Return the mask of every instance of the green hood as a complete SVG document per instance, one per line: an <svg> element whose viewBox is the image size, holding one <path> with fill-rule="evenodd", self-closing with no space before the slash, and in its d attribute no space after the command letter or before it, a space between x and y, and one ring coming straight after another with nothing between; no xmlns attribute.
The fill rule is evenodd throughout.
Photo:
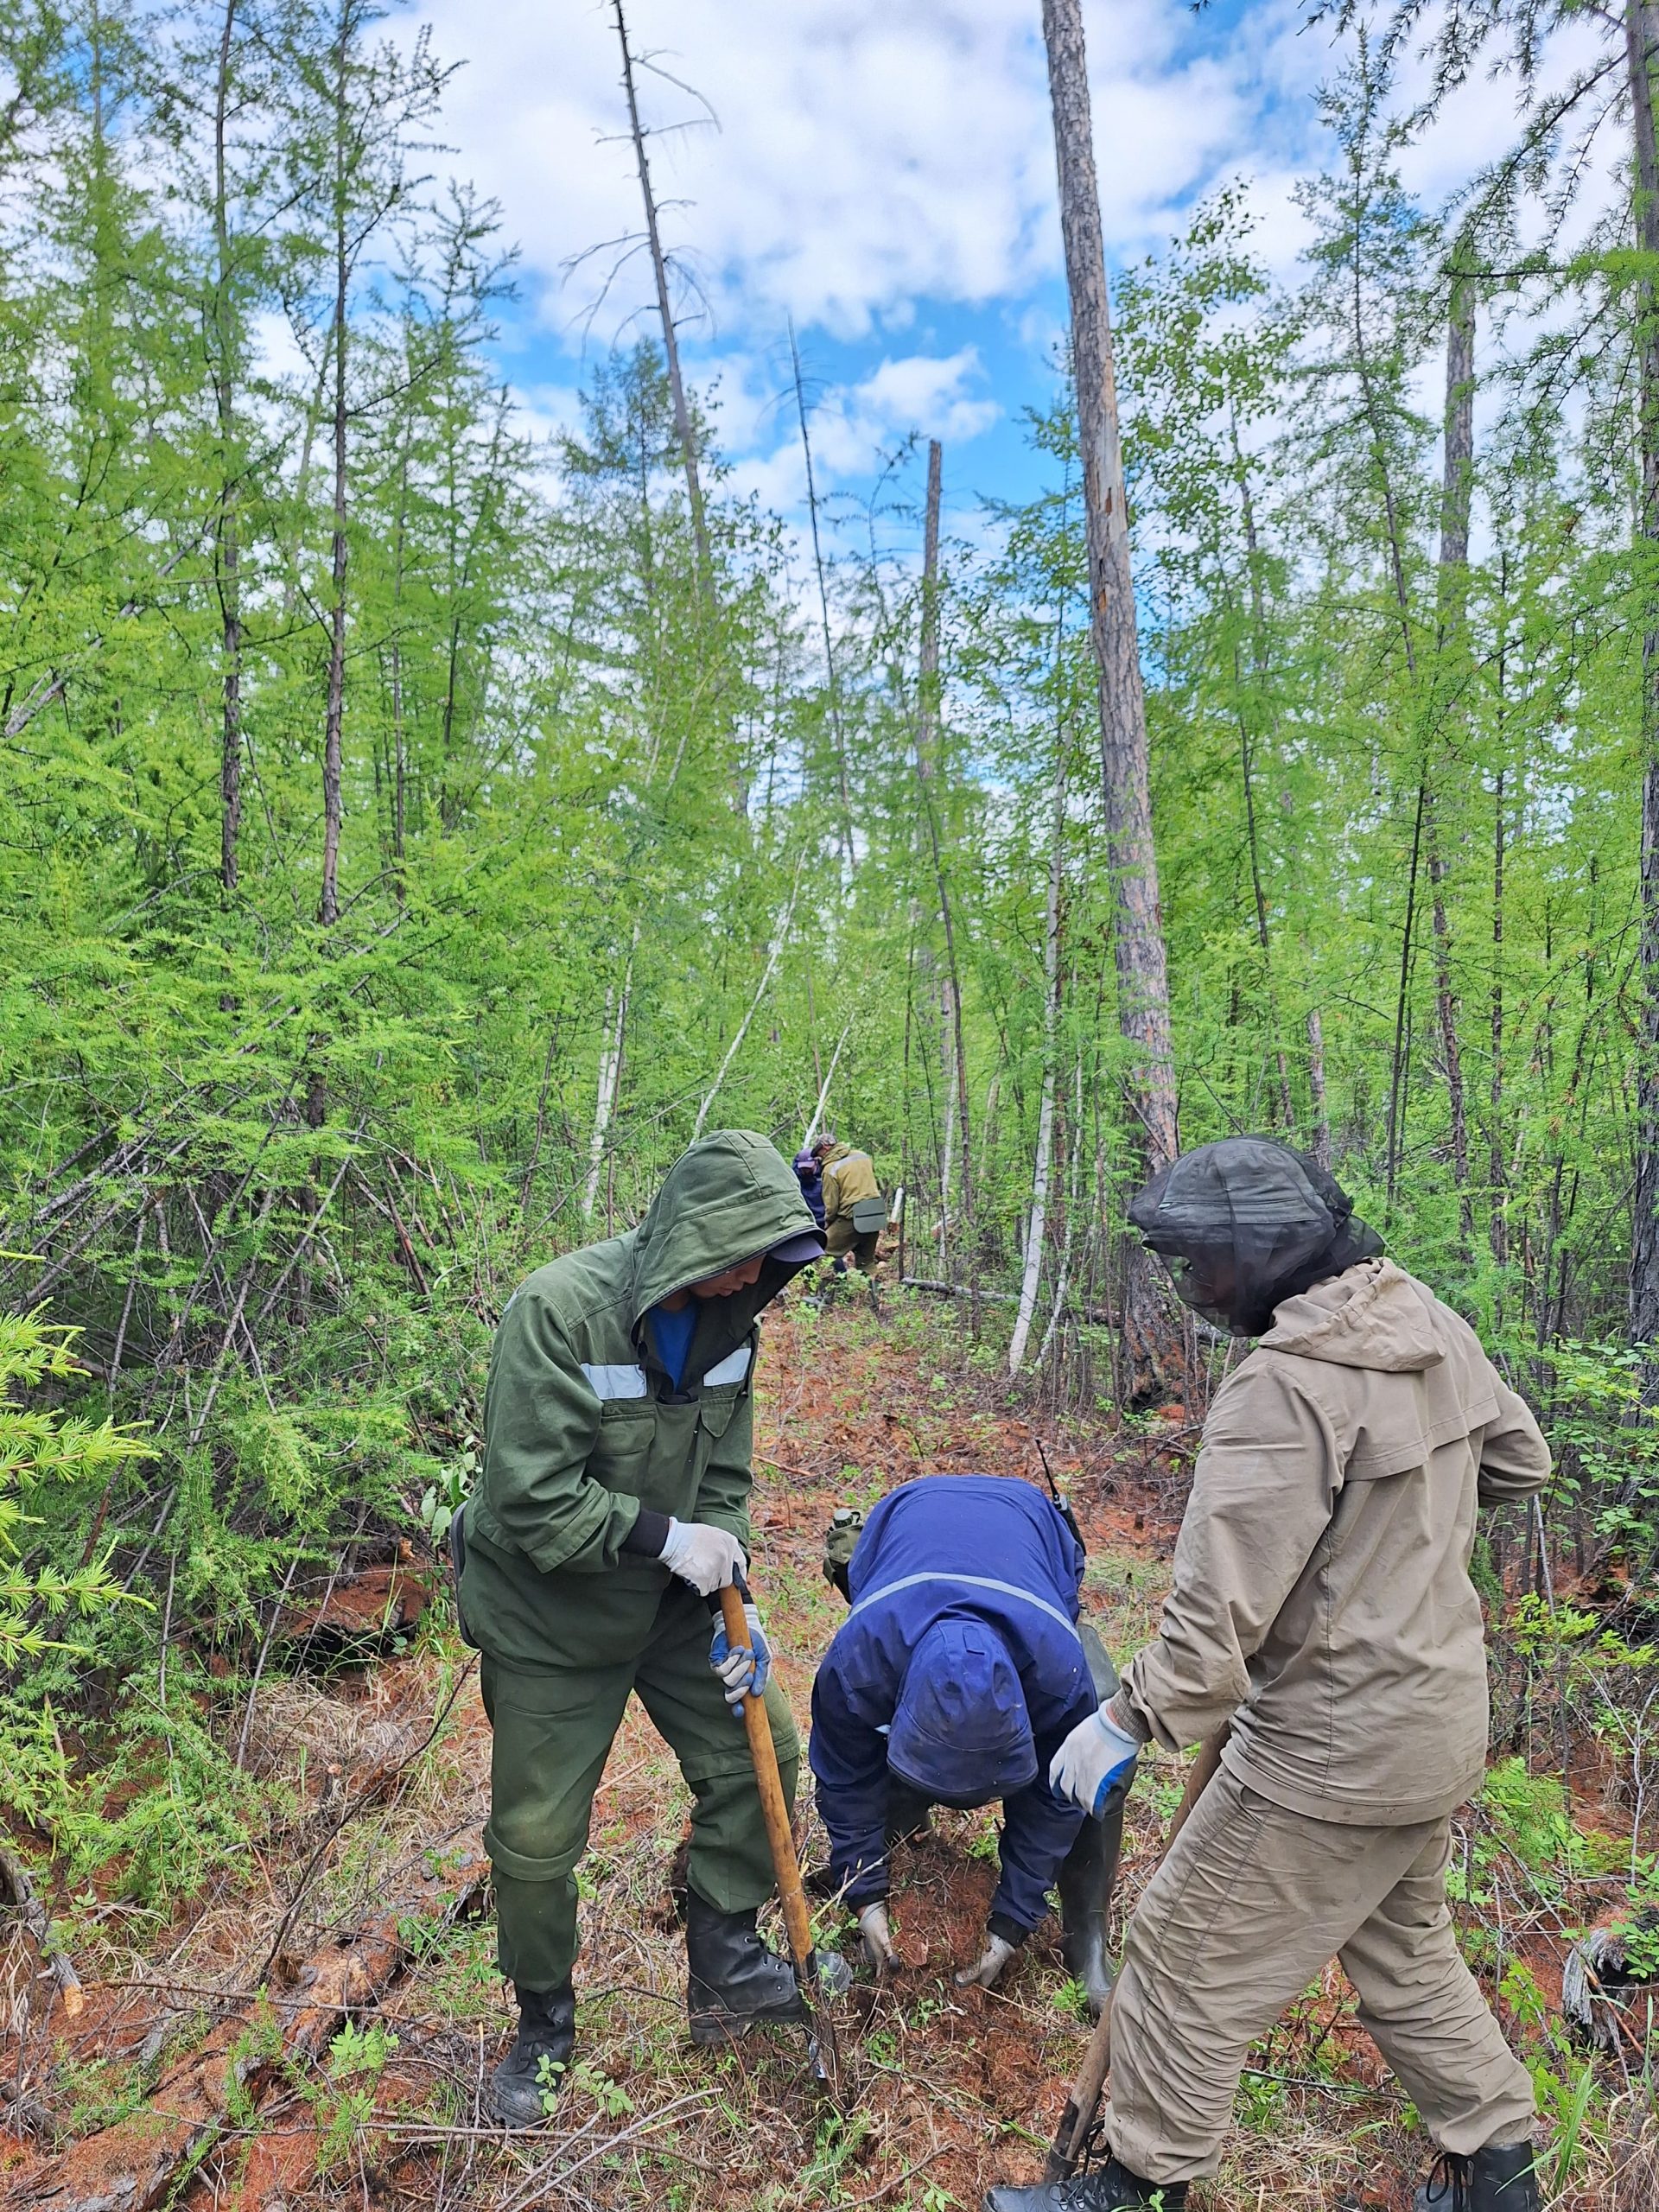
<svg viewBox="0 0 1659 2212"><path fill-rule="evenodd" d="M753 1132L724 1129L693 1144L671 1167L658 1195L634 1235L630 1319L635 1330L647 1310L680 1288L716 1274L794 1236L820 1235L791 1170L768 1139ZM730 1305L756 1315L804 1263L784 1264L768 1258L756 1285L734 1298Z"/></svg>

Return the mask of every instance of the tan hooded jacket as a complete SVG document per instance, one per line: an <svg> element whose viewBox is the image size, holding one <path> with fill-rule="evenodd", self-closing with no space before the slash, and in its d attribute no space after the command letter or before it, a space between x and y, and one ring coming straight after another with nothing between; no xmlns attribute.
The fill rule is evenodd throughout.
<svg viewBox="0 0 1659 2212"><path fill-rule="evenodd" d="M1234 1719L1225 1764L1275 1804L1325 1821L1387 1825L1444 1817L1480 1785L1487 1748L1488 1700L1482 1609L1468 1573L1478 1508L1535 1492L1549 1477L1549 1452L1531 1412L1491 1366L1471 1329L1392 1261L1376 1258L1280 1305L1270 1330L1222 1387L1206 1421L1160 1634L1127 1668L1112 1711L1128 1731L1178 1751Z"/></svg>

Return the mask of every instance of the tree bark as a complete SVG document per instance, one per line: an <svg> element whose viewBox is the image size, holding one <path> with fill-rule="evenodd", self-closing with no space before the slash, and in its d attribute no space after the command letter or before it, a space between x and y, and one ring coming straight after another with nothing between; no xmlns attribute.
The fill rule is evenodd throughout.
<svg viewBox="0 0 1659 2212"><path fill-rule="evenodd" d="M1046 1230L1055 1110L1057 1057L1061 999L1060 939L1064 874L1065 791L1065 734L1063 722L1057 738L1052 823L1045 931L1045 999L1043 1075L1036 1153L1019 1307L1009 1351L1009 1376L1017 1376L1023 1362L1036 1305Z"/></svg>
<svg viewBox="0 0 1659 2212"><path fill-rule="evenodd" d="M836 749L841 815L840 833L843 862L850 869L854 856L849 772L818 519L818 505L800 359L791 316L788 327L793 380L804 454L811 538L820 609L831 728Z"/></svg>
<svg viewBox="0 0 1659 2212"><path fill-rule="evenodd" d="M1468 544L1472 485L1475 312L1474 295L1467 279L1454 274L1447 325L1441 528L1438 575L1438 690L1449 715L1461 715L1461 693L1468 674L1467 636ZM1436 792L1431 785L1426 809L1438 1019L1447 1087L1452 1160L1461 1244L1467 1255L1474 1232L1470 1194L1467 1116L1458 1023L1459 1009L1452 976L1450 930L1445 886L1449 869L1440 839Z"/></svg>
<svg viewBox="0 0 1659 2212"><path fill-rule="evenodd" d="M1331 1133L1327 1109L1325 1070L1321 1014L1316 1007L1309 1009L1306 1017L1310 1096L1313 1112L1313 1154L1319 1164L1328 1172L1332 1163Z"/></svg>
<svg viewBox="0 0 1659 2212"><path fill-rule="evenodd" d="M1643 985L1636 1091L1635 1173L1629 1307L1630 1333L1637 1344L1649 1345L1659 1338L1659 151L1656 148L1651 66L1659 32L1659 8L1650 0L1626 0L1626 56L1632 111L1636 179L1634 226L1642 267L1637 288L1641 480L1638 556L1644 562L1640 725L1643 762L1640 856L1640 968ZM1643 1395L1649 1403L1659 1399L1659 1359L1649 1358L1643 1368Z"/></svg>
<svg viewBox="0 0 1659 2212"><path fill-rule="evenodd" d="M344 4L340 14L336 54L334 214L335 295L332 333L334 384L333 431L334 463L330 632L324 750L324 842L319 920L326 927L339 921L339 857L342 818L342 731L347 562L347 318L350 260L347 235L346 67L351 28Z"/></svg>
<svg viewBox="0 0 1659 2212"><path fill-rule="evenodd" d="M1043 10L1068 284L1086 512L1092 637L1098 671L1101 748L1107 852L1115 901L1114 944L1121 1029L1135 1052L1130 1092L1143 1165L1153 1173L1173 1158L1179 1146L1164 936L1151 817L1145 703L1139 657L1122 448L1080 0L1044 0Z"/></svg>
<svg viewBox="0 0 1659 2212"><path fill-rule="evenodd" d="M708 600L713 599L712 563L693 429L684 391L655 198L651 181L645 133L640 120L622 0L613 0L613 14L622 54L623 74L632 135L645 208L648 242L664 340L677 437L680 444L696 553L700 586Z"/></svg>
<svg viewBox="0 0 1659 2212"><path fill-rule="evenodd" d="M221 800L221 886L227 896L237 891L242 800L241 673L242 639L239 591L236 451L232 289L233 282L227 208L226 138L233 34L238 0L226 0L215 83L213 223L217 267L213 304L214 398L219 434L220 487L215 531L215 582L220 613L222 663L220 797Z"/></svg>
<svg viewBox="0 0 1659 2212"><path fill-rule="evenodd" d="M948 963L947 1012L954 1049L956 1113L960 1127L961 1216L964 1236L970 1236L972 1219L970 1115L963 1022L961 982L950 888L944 867L934 772L938 763L939 693L938 549L942 480L942 447L938 440L930 442L925 523L925 547L916 761L932 858ZM941 1198L944 1212L949 1213L949 1121L947 1117L947 1155Z"/></svg>

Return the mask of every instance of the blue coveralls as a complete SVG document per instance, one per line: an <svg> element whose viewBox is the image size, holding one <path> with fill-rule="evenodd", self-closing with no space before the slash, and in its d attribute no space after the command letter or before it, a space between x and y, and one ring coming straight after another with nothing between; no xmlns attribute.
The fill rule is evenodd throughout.
<svg viewBox="0 0 1659 2212"><path fill-rule="evenodd" d="M847 1570L852 1611L827 1652L814 1684L810 1755L817 1805L831 1844L831 1880L855 1909L887 1895L887 1834L892 1783L884 1732L895 1718L912 1655L934 1624L948 1618L983 1623L995 1630L1014 1664L1037 1754L1037 1778L1004 1798L1000 1879L989 1918L989 1931L1017 1943L1046 1917L1049 1893L1084 1821L1081 1811L1049 1789L1047 1765L1066 1732L1097 1708L1098 1698L1077 1624L1084 1554L1053 1503L1023 1479L955 1475L918 1479L889 1494L872 1512Z"/></svg>

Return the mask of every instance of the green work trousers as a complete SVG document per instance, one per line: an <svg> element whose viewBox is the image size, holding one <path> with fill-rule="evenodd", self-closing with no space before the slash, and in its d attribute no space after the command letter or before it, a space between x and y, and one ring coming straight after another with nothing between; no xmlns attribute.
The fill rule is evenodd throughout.
<svg viewBox="0 0 1659 2212"><path fill-rule="evenodd" d="M830 1259L850 1256L857 1268L864 1273L869 1273L878 1257L879 1231L861 1235L855 1230L850 1216L842 1216L831 1222L825 1230L826 1256Z"/></svg>
<svg viewBox="0 0 1659 2212"><path fill-rule="evenodd" d="M632 1690L637 1692L653 1725L672 1750L695 1798L689 1879L707 1903L732 1912L759 1906L773 1888L773 1872L745 1728L728 1707L708 1659L713 1624L704 1602L677 1584L665 1592L643 1649L621 1662L532 1672L505 1669L486 1654L481 1663L481 1693L493 1728L492 1807L484 1837L493 1870L500 1969L519 1992L557 1989L569 1979L577 1948L575 1866L586 1847L594 1797ZM792 1804L799 1758L798 1738L786 1702L774 1681L765 1695L786 1797Z"/></svg>

